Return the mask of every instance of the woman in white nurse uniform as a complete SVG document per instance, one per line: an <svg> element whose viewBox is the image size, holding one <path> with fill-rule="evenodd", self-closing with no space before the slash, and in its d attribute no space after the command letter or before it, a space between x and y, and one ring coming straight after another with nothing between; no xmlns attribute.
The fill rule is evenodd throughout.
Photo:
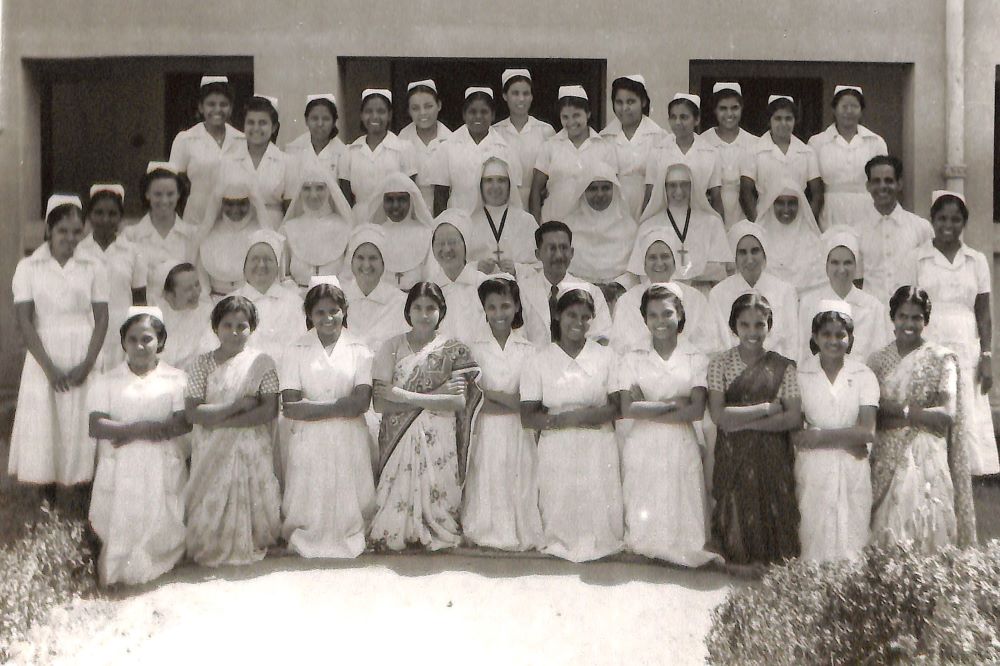
<svg viewBox="0 0 1000 666"><path fill-rule="evenodd" d="M588 96L584 88L578 84L559 87L557 107L563 129L543 143L534 167L529 202L529 209L539 223L554 220L562 221L576 203L575 184L580 176L597 162L607 163L617 173L618 169L616 152L612 144L604 139L590 126L591 110Z"/></svg>
<svg viewBox="0 0 1000 666"><path fill-rule="evenodd" d="M301 185L301 176L310 165L317 165L320 170L332 177L336 181L338 164L346 152L346 147L340 138L337 123L339 117L335 96L331 93L307 94L304 115L307 131L285 146L285 152L288 157L289 181L289 191L295 193Z"/></svg>
<svg viewBox="0 0 1000 666"><path fill-rule="evenodd" d="M384 179L392 174L399 173L414 179L417 174L416 162L411 144L400 139L390 128L393 112L391 91L384 89L364 89L361 98L361 122L364 133L348 146L346 153L338 165L338 177L340 186L345 197L354 208L356 222L367 221L373 212L368 206Z"/></svg>
<svg viewBox="0 0 1000 666"><path fill-rule="evenodd" d="M286 214L284 224L277 230L285 237L287 245L287 271L298 286L305 290L311 277L317 275L339 275L346 270L346 253L347 245L354 223L351 209L331 174L316 163L307 165L301 177L301 185Z"/></svg>
<svg viewBox="0 0 1000 666"><path fill-rule="evenodd" d="M17 264L12 283L14 307L18 328L27 348L17 402L7 471L22 483L72 485L87 483L93 478L95 445L88 435L86 402L92 374L104 341L108 323L108 281L106 271L97 261L75 251L84 231L81 201L75 195L56 195L50 196L46 209L46 242Z"/></svg>
<svg viewBox="0 0 1000 666"><path fill-rule="evenodd" d="M699 135L719 150L722 168L722 184L721 195L724 213L724 221L727 229L740 220L746 217L740 202L740 189L741 169L759 140L758 137L743 129L740 124L744 101L740 84L733 82L718 82L713 85L712 105L718 125Z"/></svg>
<svg viewBox="0 0 1000 666"><path fill-rule="evenodd" d="M517 187L521 203L526 205L530 198L531 179L539 151L543 143L556 133L550 124L530 115L533 98L533 82L529 69L505 69L501 75L502 97L508 109L508 117L496 123L493 127L511 147L520 164L521 184Z"/></svg>
<svg viewBox="0 0 1000 666"><path fill-rule="evenodd" d="M407 87L407 108L412 122L403 128L398 135L400 139L406 141L412 146L417 170L416 182L429 209L433 209L434 193L434 185L428 181L429 175L428 168L432 154L437 147L451 136L451 130L437 119L442 107L435 81L428 79L409 83Z"/></svg>
<svg viewBox="0 0 1000 666"><path fill-rule="evenodd" d="M850 85L836 85L831 104L834 114L834 122L822 132L811 137L808 144L816 153L825 191L823 208L820 218L821 227L826 230L837 224L853 225L870 215L871 199L866 187L865 165L872 158L879 155L888 155L887 145L883 138L859 123L866 105L862 88Z"/></svg>
<svg viewBox="0 0 1000 666"><path fill-rule="evenodd" d="M646 168L650 151L668 137L667 132L650 118L650 100L643 77L637 73L616 78L612 83L611 92L615 116L599 134L614 146L622 193L632 219L637 220L641 217L644 196Z"/></svg>
<svg viewBox="0 0 1000 666"><path fill-rule="evenodd" d="M226 76L203 76L200 83L198 111L204 121L178 133L171 146L169 162L186 175L192 185L184 213L187 220L199 224L204 220L212 194L216 188L220 163L224 156L238 155L244 148L245 139L243 134L228 124L232 114L234 94Z"/></svg>

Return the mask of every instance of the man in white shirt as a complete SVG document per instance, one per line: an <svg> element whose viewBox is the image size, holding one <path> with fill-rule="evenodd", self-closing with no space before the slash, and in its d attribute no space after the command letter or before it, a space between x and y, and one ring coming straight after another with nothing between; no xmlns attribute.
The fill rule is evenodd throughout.
<svg viewBox="0 0 1000 666"><path fill-rule="evenodd" d="M526 333L530 341L537 345L551 343L551 314L554 310L558 291L564 286L573 285L585 290L592 296L595 304L595 313L587 337L603 344L607 343L611 327L611 316L605 297L598 287L568 273L568 269L573 257L572 232L567 225L559 221L547 221L535 229L536 256L542 264L541 270L518 265L518 281L524 313Z"/></svg>
<svg viewBox="0 0 1000 666"><path fill-rule="evenodd" d="M915 284L917 248L933 238L933 229L927 220L903 209L898 200L902 187L903 163L895 156L876 156L866 164L867 188L873 200L873 206L865 219L857 221L855 232L859 237L860 254L858 272L860 278L858 286L885 304L899 286Z"/></svg>

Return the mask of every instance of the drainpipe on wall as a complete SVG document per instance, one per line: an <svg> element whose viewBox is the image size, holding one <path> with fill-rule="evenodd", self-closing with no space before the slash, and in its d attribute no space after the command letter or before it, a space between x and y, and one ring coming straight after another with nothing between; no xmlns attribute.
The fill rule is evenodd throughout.
<svg viewBox="0 0 1000 666"><path fill-rule="evenodd" d="M946 189L964 194L966 167L964 163L964 100L965 88L964 65L964 18L965 0L946 0L945 34L946 64L946 161L943 174L946 182Z"/></svg>

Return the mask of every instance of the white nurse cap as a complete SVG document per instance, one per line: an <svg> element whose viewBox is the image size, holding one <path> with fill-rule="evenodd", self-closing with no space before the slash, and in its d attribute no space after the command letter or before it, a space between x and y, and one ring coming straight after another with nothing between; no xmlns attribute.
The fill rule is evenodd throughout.
<svg viewBox="0 0 1000 666"><path fill-rule="evenodd" d="M501 83L504 87L511 78L520 76L531 80L531 75L528 69L505 69L501 76Z"/></svg>
<svg viewBox="0 0 1000 666"><path fill-rule="evenodd" d="M863 96L863 92L861 87L853 85L836 85L834 91L834 96L846 90L854 91Z"/></svg>
<svg viewBox="0 0 1000 666"><path fill-rule="evenodd" d="M432 89L436 94L438 91L435 82L431 79L427 79L408 83L407 92L408 92L419 86L423 86Z"/></svg>
<svg viewBox="0 0 1000 666"><path fill-rule="evenodd" d="M562 99L568 97L572 97L581 98L590 101L585 90L581 85L567 85L558 87L558 99Z"/></svg>
<svg viewBox="0 0 1000 666"><path fill-rule="evenodd" d="M153 306L138 306L132 305L127 310L123 322L140 315L147 315L156 318L162 323L164 319L162 311L159 307Z"/></svg>
<svg viewBox="0 0 1000 666"><path fill-rule="evenodd" d="M201 87L215 83L229 84L228 76L202 76L200 82L200 87Z"/></svg>
<svg viewBox="0 0 1000 666"><path fill-rule="evenodd" d="M646 82L644 78L641 74L631 74L627 75L624 75L619 78L627 79L646 87Z"/></svg>
<svg viewBox="0 0 1000 666"><path fill-rule="evenodd" d="M946 190L936 190L932 192L931 199L932 207L937 200L945 196L952 196L960 200L963 204L967 203L963 194L958 192Z"/></svg>
<svg viewBox="0 0 1000 666"><path fill-rule="evenodd" d="M310 94L306 96L306 103L307 105L312 102L318 100L326 100L336 106L336 99L333 93L319 93L317 94Z"/></svg>
<svg viewBox="0 0 1000 666"><path fill-rule="evenodd" d="M99 183L91 186L89 193L89 197L92 199L98 192L108 192L116 195L124 202L125 192L124 188L121 184L115 183Z"/></svg>
<svg viewBox="0 0 1000 666"><path fill-rule="evenodd" d="M859 255L859 244L858 237L852 228L845 224L838 224L827 230L820 238L824 243L827 258L831 252L838 247L844 247L853 253L856 260Z"/></svg>
<svg viewBox="0 0 1000 666"><path fill-rule="evenodd" d="M768 98L768 106L777 100L781 99L785 99L794 104L794 100L791 96L785 95L770 95Z"/></svg>
<svg viewBox="0 0 1000 666"><path fill-rule="evenodd" d="M264 99L269 102L276 112L279 111L278 98L271 96L261 94L254 92L253 97Z"/></svg>
<svg viewBox="0 0 1000 666"><path fill-rule="evenodd" d="M156 170L164 170L176 175L180 172L177 166L170 162L156 161L152 161L148 163L146 170L146 174L149 174Z"/></svg>
<svg viewBox="0 0 1000 666"><path fill-rule="evenodd" d="M391 103L392 101L392 94L390 90L386 89L373 89L369 88L363 90L361 97L362 103L369 97L373 95L380 95L384 97Z"/></svg>
<svg viewBox="0 0 1000 666"><path fill-rule="evenodd" d="M671 101L672 102L680 100L685 100L693 103L696 107L700 108L701 104L701 100L700 96L693 94L678 92L673 97Z"/></svg>
<svg viewBox="0 0 1000 666"><path fill-rule="evenodd" d="M487 95L492 99L494 98L494 94L492 88L486 87L472 86L474 87L469 87L465 90L465 94L464 96L466 99L473 94L478 93L483 93Z"/></svg>
<svg viewBox="0 0 1000 666"><path fill-rule="evenodd" d="M672 293L683 303L684 298L682 288L677 282L671 281L667 282L661 282L650 284L648 289L652 287L657 286L665 288Z"/></svg>
<svg viewBox="0 0 1000 666"><path fill-rule="evenodd" d="M712 93L714 94L724 90L731 90L742 96L742 89L739 83L733 82L718 82L713 85Z"/></svg>
<svg viewBox="0 0 1000 666"><path fill-rule="evenodd" d="M321 285L329 285L338 289L341 289L341 284L338 278L333 275L314 275L309 278L307 290L310 290L315 287Z"/></svg>
<svg viewBox="0 0 1000 666"><path fill-rule="evenodd" d="M853 313L851 305L843 300L823 299L818 302L816 311L813 315L826 312L835 312L844 315L849 318L853 318Z"/></svg>
<svg viewBox="0 0 1000 666"><path fill-rule="evenodd" d="M565 281L559 288L557 294L557 300L562 298L562 296L569 292L578 290L590 293L589 284L581 281Z"/></svg>
<svg viewBox="0 0 1000 666"><path fill-rule="evenodd" d="M498 272L485 276L484 280L492 280L499 279L506 280L512 282L516 282L516 277L510 273L504 272Z"/></svg>
<svg viewBox="0 0 1000 666"><path fill-rule="evenodd" d="M52 211L61 206L66 205L72 205L82 210L83 207L80 199L77 195L65 194L53 194L48 199L46 207L45 217L48 218Z"/></svg>

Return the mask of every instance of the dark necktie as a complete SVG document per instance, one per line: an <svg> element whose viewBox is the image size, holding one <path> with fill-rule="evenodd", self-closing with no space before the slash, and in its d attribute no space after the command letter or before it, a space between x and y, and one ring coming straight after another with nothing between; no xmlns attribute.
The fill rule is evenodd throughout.
<svg viewBox="0 0 1000 666"><path fill-rule="evenodd" d="M558 317L557 314L558 287L554 285L550 289L549 297L548 301L550 317L550 322L556 321Z"/></svg>

